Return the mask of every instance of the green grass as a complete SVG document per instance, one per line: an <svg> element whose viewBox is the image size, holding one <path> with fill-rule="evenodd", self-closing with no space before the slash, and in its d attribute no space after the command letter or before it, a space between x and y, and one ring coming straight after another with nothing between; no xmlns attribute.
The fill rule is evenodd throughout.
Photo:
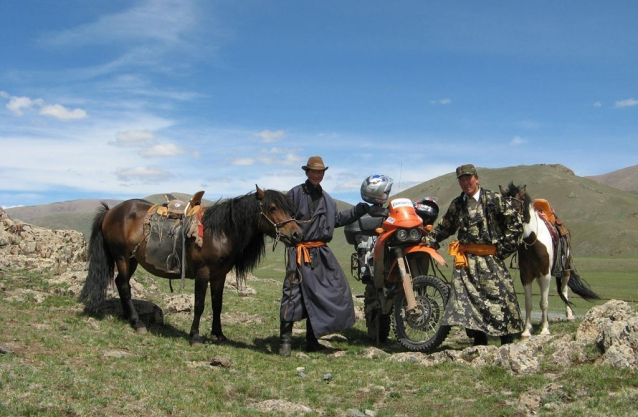
<svg viewBox="0 0 638 417"><path fill-rule="evenodd" d="M541 415L628 415L637 406L638 373L587 363L566 370L543 364L541 372L527 375L514 375L499 367L490 366L477 368L449 363L432 367L380 358L368 359L360 355L372 344L366 339L364 324L360 321L340 337L330 341L334 348L345 352L344 357L331 357L323 353L312 353L303 358L295 357L303 345L303 333L293 335L293 357L284 358L277 355L281 271L270 268L259 268L255 273L260 279L248 282L258 293L244 298L231 290L226 290L222 320L229 342L191 347L186 337L192 318L191 313L167 314L165 326L151 326L147 335L138 335L121 319L110 317L97 320L84 315L72 296L58 295L43 276L7 272L2 278L3 291L0 295L0 346L9 347L13 353L0 354L0 416L135 415L183 416L206 415L263 415L258 406L266 400L285 400L314 410L307 415L350 416L349 410L372 410L379 416L525 415L519 406L520 399L538 392L542 402ZM579 262L592 287L613 295L610 274L628 278L633 273L624 270L624 266L634 267L633 261L608 262L590 259ZM24 288L48 293L44 302L8 300L8 296ZM550 328L554 334L575 333L579 322L554 321ZM154 280L162 292L169 293L168 281L140 272L138 281ZM445 341L441 349L462 349L468 345L461 337ZM210 332L210 304L201 320L202 335ZM226 357L232 366L228 368L210 366L213 357ZM404 351L392 338L383 349L390 354ZM242 315L261 318L249 324L231 320ZM562 302L552 298L549 305L559 307ZM192 281L187 281L186 293L192 292ZM327 373L333 374L329 383L322 379ZM299 376L298 367L303 367L305 376ZM578 299L577 304L589 305Z"/></svg>

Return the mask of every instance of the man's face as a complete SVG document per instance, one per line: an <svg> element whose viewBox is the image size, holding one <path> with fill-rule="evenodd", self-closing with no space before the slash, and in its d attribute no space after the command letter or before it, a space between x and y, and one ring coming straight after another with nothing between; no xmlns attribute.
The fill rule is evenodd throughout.
<svg viewBox="0 0 638 417"><path fill-rule="evenodd" d="M469 196L473 196L478 190L479 186L478 182L478 178L474 175L463 175L458 178L458 182L462 190L465 194Z"/></svg>
<svg viewBox="0 0 638 417"><path fill-rule="evenodd" d="M306 174L310 182L315 186L319 185L323 179L325 171L321 170L307 170Z"/></svg>

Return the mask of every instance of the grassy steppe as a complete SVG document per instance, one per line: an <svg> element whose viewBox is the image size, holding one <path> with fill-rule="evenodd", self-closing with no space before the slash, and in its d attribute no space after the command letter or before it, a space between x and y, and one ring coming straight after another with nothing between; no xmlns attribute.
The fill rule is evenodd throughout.
<svg viewBox="0 0 638 417"><path fill-rule="evenodd" d="M235 415L264 415L267 406L287 401L288 408L302 414L302 406L312 410L308 415L345 416L371 410L378 416L526 415L524 404L536 402L538 415L606 416L635 414L638 397L638 375L635 371L623 370L587 363L564 369L548 362L542 364L540 373L513 375L496 366L474 367L449 363L429 368L411 361L401 362L380 357L368 358L363 355L372 344L366 339L363 321L329 342L343 356L315 353L296 357L303 345L303 332L295 334L292 358L277 356L279 306L282 258L275 252L254 272L258 279L248 282L257 294L242 297L233 291L226 291L222 320L229 342L195 347L188 345L187 334L192 317L191 313L166 314L164 326L152 326L148 335L139 336L124 322L116 318L95 319L85 316L73 297L66 294L66 284L51 284L44 276L4 271L0 279L0 344L8 353L0 354L0 416L150 415L154 416ZM577 259L577 266L592 288L605 298L636 299L636 259ZM549 326L553 334L574 334L580 321L570 322L554 319ZM466 348L469 342L460 331L454 331L439 350ZM151 277L143 271L136 275L141 283L153 280L165 294L169 293L167 280ZM382 348L390 354L402 352L401 346L392 339ZM593 305L574 297L577 313L583 314ZM562 313L564 305L556 296L550 302L551 310ZM210 309L208 305L202 323L202 332L210 330ZM221 358L225 366L210 366L212 358ZM185 293L192 293L192 281L188 281ZM354 293L361 284L353 281ZM281 410L267 415L285 415Z"/></svg>

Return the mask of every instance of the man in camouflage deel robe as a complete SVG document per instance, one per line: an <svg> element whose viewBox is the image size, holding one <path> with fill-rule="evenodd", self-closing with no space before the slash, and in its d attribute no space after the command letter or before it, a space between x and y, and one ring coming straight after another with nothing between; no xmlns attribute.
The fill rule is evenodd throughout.
<svg viewBox="0 0 638 417"><path fill-rule="evenodd" d="M458 241L452 242L449 253L456 255L450 296L441 325L465 327L468 335L474 338L474 345L487 345L487 335L500 337L502 344L512 342L514 335L522 331L521 314L512 279L503 260L516 251L522 239L523 227L520 215L502 195L482 188L478 182L478 175L474 166L469 163L457 168L456 173L459 184L463 190L462 194L452 201L447 211L436 226L423 240L426 244L438 249L441 241L456 233Z"/></svg>

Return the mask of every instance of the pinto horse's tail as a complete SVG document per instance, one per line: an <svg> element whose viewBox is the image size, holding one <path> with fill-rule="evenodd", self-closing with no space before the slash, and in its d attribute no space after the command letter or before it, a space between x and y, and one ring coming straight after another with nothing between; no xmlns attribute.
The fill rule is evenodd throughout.
<svg viewBox="0 0 638 417"><path fill-rule="evenodd" d="M590 288L588 283L582 278L579 275L574 269L572 269L568 283L568 287L576 294L580 296L587 301L600 300L600 296L597 294Z"/></svg>
<svg viewBox="0 0 638 417"><path fill-rule="evenodd" d="M600 300L600 296L593 291L590 287L588 283L573 269L571 269L567 284L569 288L573 293L578 295L582 298L587 301ZM567 300L561 291L559 290L559 295L562 300L570 306L574 304ZM558 288L561 288L562 280L561 276L556 278Z"/></svg>
<svg viewBox="0 0 638 417"><path fill-rule="evenodd" d="M106 294L108 286L114 275L114 260L105 242L102 230L102 225L105 217L109 209L108 205L102 202L102 206L98 211L93 222L91 235L89 243L89 263L88 274L82 290L77 300L85 304L85 311L95 313L106 298Z"/></svg>

